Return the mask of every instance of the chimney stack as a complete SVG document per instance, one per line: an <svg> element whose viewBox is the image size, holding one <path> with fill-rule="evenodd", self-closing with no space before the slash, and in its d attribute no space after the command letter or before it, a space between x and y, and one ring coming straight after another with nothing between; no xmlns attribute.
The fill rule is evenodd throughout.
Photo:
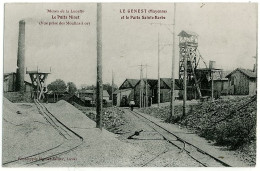
<svg viewBox="0 0 260 171"><path fill-rule="evenodd" d="M24 90L24 84L25 66L25 22L26 21L23 20L19 21L19 29L18 46L17 63L17 77L16 81L17 91L23 92Z"/></svg>

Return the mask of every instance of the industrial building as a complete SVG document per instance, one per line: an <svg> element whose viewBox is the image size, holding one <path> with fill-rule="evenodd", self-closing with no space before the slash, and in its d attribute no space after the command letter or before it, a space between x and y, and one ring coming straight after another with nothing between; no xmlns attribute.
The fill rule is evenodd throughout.
<svg viewBox="0 0 260 171"><path fill-rule="evenodd" d="M83 101L84 101L86 106L95 106L96 100L96 91L94 90L87 90L81 89L83 90L76 90L78 91L74 94ZM109 103L110 101L110 96L108 92L106 91L108 90L103 90L103 101L106 105L108 101Z"/></svg>
<svg viewBox="0 0 260 171"><path fill-rule="evenodd" d="M198 49L198 36L196 33L182 30L178 35L179 37L179 78L175 80L175 98L179 99L183 99L185 90L187 91L186 97L188 100L195 99L199 99L206 96L210 96L213 98L217 98L223 95L250 95L256 93L256 72L249 70L238 68L227 75L223 70L215 67L216 61L209 61L209 66L207 66ZM25 94L26 93L33 99L43 99L49 98L49 102L55 102L63 96L67 94L66 92L55 93L51 92L47 92L45 82L50 71L45 72L38 70L40 69L29 71L25 70L25 21L21 20L19 24L18 51L17 56L17 68L16 72L8 73L4 73L4 92L17 92ZM158 79L126 79L119 88L113 94L113 104L117 106L128 106L131 99L134 100L136 106L140 106L140 103L145 103L149 106L152 104L158 103L158 90L160 93L160 103L170 102L171 98L171 78L160 78L160 90L158 88ZM94 105L96 100L96 94L95 90L79 90L75 93L77 97L91 105ZM110 96L106 90L103 90L103 101L110 102ZM201 62L205 64L204 68L198 67Z"/></svg>
<svg viewBox="0 0 260 171"><path fill-rule="evenodd" d="M16 90L16 73L12 72L13 73L5 73L4 75L4 79L3 86L4 92L12 92Z"/></svg>
<svg viewBox="0 0 260 171"><path fill-rule="evenodd" d="M145 101L146 95L146 84L147 86L148 106L149 106L158 102L158 80L154 79L144 79L141 81L137 79L126 79L119 88L119 89L115 91L113 95L115 100L114 101L114 105L119 106L129 106L129 102L133 99L135 101L135 105L138 106L140 105L140 89L142 89L143 95L142 97L144 98L143 101ZM168 102L170 101L171 85L171 78L160 78L160 103ZM178 97L180 89L180 84L178 80L179 79L175 79L175 91L176 97Z"/></svg>
<svg viewBox="0 0 260 171"><path fill-rule="evenodd" d="M24 20L20 20L19 23L18 47L17 60L17 68L16 72L9 73L5 73L4 76L4 90L5 94L6 94L13 91L12 96L15 97L22 96L18 94L21 93L24 98L23 101L24 99L29 97L33 99L42 99L46 98L44 94L45 94L44 90L46 86L45 85L45 81L47 77L50 72L43 72L38 69L33 71L27 71L27 69L25 69L25 24L26 24Z"/></svg>
<svg viewBox="0 0 260 171"><path fill-rule="evenodd" d="M178 34L179 38L179 79L175 79L175 98L182 99L184 98L188 100L197 99L206 99L210 96L212 100L224 95L250 95L256 93L256 73L249 70L237 69L232 72L223 71L223 69L216 67L216 61L209 61L208 65L207 65L198 49L198 35L193 32L183 30ZM119 88L113 95L114 99L114 105L119 106L128 106L131 99L135 101L136 106L140 106L140 102L145 103L148 101L148 106L155 103L158 103L158 79L140 79L142 80L134 79L126 79ZM171 78L160 78L160 103L169 102L171 99ZM187 92L185 97L183 92ZM142 104L141 106L147 106Z"/></svg>
<svg viewBox="0 0 260 171"><path fill-rule="evenodd" d="M228 77L228 94L233 95L251 95L256 94L257 87L256 86L257 76L256 72L251 71L251 70L239 68L236 69L226 76L227 79Z"/></svg>
<svg viewBox="0 0 260 171"><path fill-rule="evenodd" d="M19 23L19 31L18 44L17 63L17 69L15 74L15 72L9 73L5 73L4 76L4 92L12 92L16 91L23 92L25 91L25 52L25 22L26 21L22 20Z"/></svg>

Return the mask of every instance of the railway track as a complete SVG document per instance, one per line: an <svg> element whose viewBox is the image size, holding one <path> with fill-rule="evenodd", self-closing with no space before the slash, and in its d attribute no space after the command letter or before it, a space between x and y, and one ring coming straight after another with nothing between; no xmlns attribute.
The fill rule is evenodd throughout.
<svg viewBox="0 0 260 171"><path fill-rule="evenodd" d="M37 100L35 100L35 103L40 113L43 115L47 122L51 124L59 133L62 136L66 139L78 139L78 138L83 140L83 138L79 135L73 131L65 125L59 120L50 112L49 111L46 107Z"/></svg>
<svg viewBox="0 0 260 171"><path fill-rule="evenodd" d="M142 121L149 126L155 131L161 135L167 142L177 147L181 152L185 152L194 160L200 164L205 167L231 167L230 165L223 161L219 159L204 151L198 147L184 140L178 136L164 128L148 118L142 115L135 111L130 111L131 113ZM146 166L149 162L145 164ZM151 162L154 160L153 158Z"/></svg>
<svg viewBox="0 0 260 171"><path fill-rule="evenodd" d="M3 163L3 166L23 166L40 165L45 163L56 159L60 155L68 153L74 150L80 146L83 142L83 138L65 125L50 112L49 112L47 108L37 100L34 100L35 104L39 111L50 125L53 126L56 131L64 138L64 142L50 149L34 154L29 156L21 157L19 159Z"/></svg>

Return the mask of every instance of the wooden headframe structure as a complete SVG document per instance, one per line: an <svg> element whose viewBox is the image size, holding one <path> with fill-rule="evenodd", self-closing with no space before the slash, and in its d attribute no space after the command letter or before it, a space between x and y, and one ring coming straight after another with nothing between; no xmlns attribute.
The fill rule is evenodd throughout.
<svg viewBox="0 0 260 171"><path fill-rule="evenodd" d="M43 72L38 69L38 67L37 66L37 70L29 71L28 72L26 68L26 74L29 74L32 84L33 89L32 87L31 97L34 99L40 100L45 98L45 95L43 95L47 92L47 88L45 84L46 80L48 76L51 72L51 67L50 70L47 72Z"/></svg>
<svg viewBox="0 0 260 171"><path fill-rule="evenodd" d="M180 57L179 62L179 79L182 83L184 79L185 79L187 80L187 87L191 87L195 86L199 96L200 97L202 96L200 90L196 76L195 72L197 68L199 62L198 51L197 53L198 43L198 36L196 33L192 32L184 31L182 31L178 34L179 38L179 49L180 47L179 54ZM185 78L184 78L185 66L185 60L186 62L186 67L187 67L186 71L187 73L186 78Z"/></svg>

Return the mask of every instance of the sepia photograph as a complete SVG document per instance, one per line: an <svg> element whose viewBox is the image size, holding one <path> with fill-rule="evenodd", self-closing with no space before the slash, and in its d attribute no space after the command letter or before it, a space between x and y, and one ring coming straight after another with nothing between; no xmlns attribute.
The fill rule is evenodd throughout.
<svg viewBox="0 0 260 171"><path fill-rule="evenodd" d="M230 167L247 167L254 168L257 164L256 160L257 96L258 45L258 3L252 2L240 3L236 2L216 3L145 2L133 3L113 2L43 3L13 3L4 3L3 39L2 122L2 168L27 167Z"/></svg>

